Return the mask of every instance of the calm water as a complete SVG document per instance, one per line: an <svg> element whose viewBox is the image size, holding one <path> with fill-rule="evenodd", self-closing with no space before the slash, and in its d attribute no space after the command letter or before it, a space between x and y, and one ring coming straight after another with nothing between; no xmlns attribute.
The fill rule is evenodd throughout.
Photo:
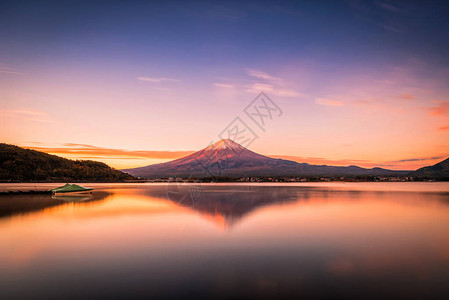
<svg viewBox="0 0 449 300"><path fill-rule="evenodd" d="M413 299L447 298L449 294L449 183L318 183L275 185L271 184L173 185L96 184L93 198L72 198L44 196L0 196L0 299L54 299L106 297L117 298L224 298L237 297L268 298L283 297L311 299L341 298L346 299L394 298ZM0 185L0 189L26 188L26 185ZM37 185L50 188L56 185Z"/></svg>

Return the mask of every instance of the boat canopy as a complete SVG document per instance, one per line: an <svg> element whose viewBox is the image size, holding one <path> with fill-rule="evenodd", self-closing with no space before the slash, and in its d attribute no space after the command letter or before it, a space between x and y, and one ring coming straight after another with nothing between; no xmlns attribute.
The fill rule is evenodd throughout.
<svg viewBox="0 0 449 300"><path fill-rule="evenodd" d="M68 183L63 186L59 187L56 188L51 190L53 193L64 193L77 192L93 190L92 188L87 188L74 184L68 184Z"/></svg>

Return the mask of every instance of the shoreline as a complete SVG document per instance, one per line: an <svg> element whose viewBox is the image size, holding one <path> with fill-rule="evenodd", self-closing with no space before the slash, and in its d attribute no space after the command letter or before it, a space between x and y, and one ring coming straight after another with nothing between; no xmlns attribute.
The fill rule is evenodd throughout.
<svg viewBox="0 0 449 300"><path fill-rule="evenodd" d="M264 187L319 188L327 188L348 189L358 191L388 191L415 192L419 191L428 192L442 192L449 193L449 182L445 181L419 182L383 182L363 181L355 182L333 181L328 181L324 182L200 182L193 182L189 183L181 182L136 182L104 183L93 182L84 184L88 187L92 187L97 191L101 190L119 188L151 188L151 186L164 186L177 185L184 186L189 185L202 187L214 186L225 189L228 188L245 186L249 188ZM65 183L0 183L0 196L26 195L51 194L50 190Z"/></svg>

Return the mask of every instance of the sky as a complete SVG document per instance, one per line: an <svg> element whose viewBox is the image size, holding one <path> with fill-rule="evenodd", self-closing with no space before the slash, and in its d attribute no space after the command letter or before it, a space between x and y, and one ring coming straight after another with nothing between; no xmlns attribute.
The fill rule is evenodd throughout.
<svg viewBox="0 0 449 300"><path fill-rule="evenodd" d="M75 159L91 159L105 162L116 168L128 168L169 161L205 147L223 137L236 119L255 137L245 146L260 154L316 164L353 165L411 170L443 160L449 156L449 28L449 3L430 1L167 1L16 1L1 0L0 8L0 141ZM265 109L264 127L247 110L253 108L262 91L276 110Z"/></svg>

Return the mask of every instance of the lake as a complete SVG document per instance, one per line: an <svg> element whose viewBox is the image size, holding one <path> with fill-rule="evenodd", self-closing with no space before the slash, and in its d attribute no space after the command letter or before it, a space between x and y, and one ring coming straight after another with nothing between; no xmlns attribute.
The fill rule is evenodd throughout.
<svg viewBox="0 0 449 300"><path fill-rule="evenodd" d="M372 299L386 298L415 299L448 299L449 292L449 183L330 183L243 184L83 184L95 188L92 197L52 197L48 195L28 195L0 196L0 299L132 298L237 298ZM52 188L58 184L0 184L1 189Z"/></svg>

